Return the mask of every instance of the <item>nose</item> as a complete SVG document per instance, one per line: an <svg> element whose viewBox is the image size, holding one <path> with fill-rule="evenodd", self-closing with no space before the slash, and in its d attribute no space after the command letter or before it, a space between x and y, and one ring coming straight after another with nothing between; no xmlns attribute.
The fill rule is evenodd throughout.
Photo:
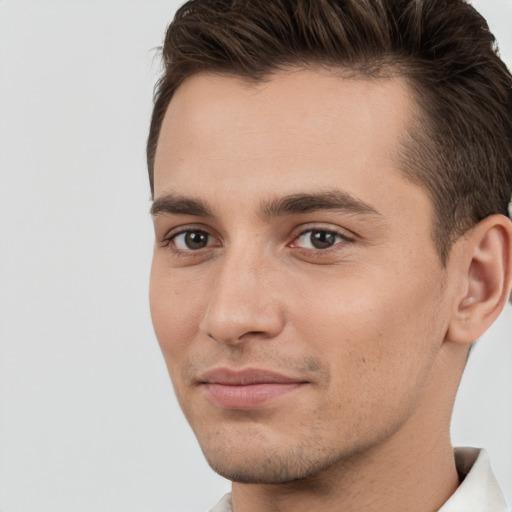
<svg viewBox="0 0 512 512"><path fill-rule="evenodd" d="M279 335L285 325L285 319L282 304L277 300L278 288L275 277L277 269L272 269L269 264L264 262L264 258L257 258L250 255L238 253L223 257L220 262L216 262L215 267L216 276L207 308L200 324L200 329L212 340L227 345L237 345L249 339L270 339Z"/></svg>

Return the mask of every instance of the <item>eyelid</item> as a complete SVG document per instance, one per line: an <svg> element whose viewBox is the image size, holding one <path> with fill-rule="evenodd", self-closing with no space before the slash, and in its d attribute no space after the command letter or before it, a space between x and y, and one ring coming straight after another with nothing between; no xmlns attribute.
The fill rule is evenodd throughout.
<svg viewBox="0 0 512 512"><path fill-rule="evenodd" d="M183 232L173 235L169 241L173 243L177 250L184 252L197 252L201 250L206 248L211 247L215 244L214 237L210 234L204 231L200 230L188 230ZM186 236L191 233L200 233L206 235L207 239L205 247L200 247L196 249L186 247ZM181 242L177 242L181 237L185 238Z"/></svg>
<svg viewBox="0 0 512 512"><path fill-rule="evenodd" d="M216 240L220 241L219 235L211 228L202 224L192 223L190 224L180 225L166 231L165 235L161 239L161 243L163 247L169 247L172 243L173 238L185 233L194 231L199 232L203 232ZM175 251L185 253L198 252L201 250L191 250L181 249L175 248Z"/></svg>
<svg viewBox="0 0 512 512"><path fill-rule="evenodd" d="M292 235L292 242L307 233L313 231L322 231L339 236L348 242L352 242L356 240L356 235L350 231L346 229L339 226L333 226L332 224L314 223L310 223L312 224L302 225L297 228Z"/></svg>

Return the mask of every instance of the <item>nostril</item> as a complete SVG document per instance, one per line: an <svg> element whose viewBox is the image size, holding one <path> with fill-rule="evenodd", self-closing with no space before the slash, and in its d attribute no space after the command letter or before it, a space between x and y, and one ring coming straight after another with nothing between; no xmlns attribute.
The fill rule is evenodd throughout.
<svg viewBox="0 0 512 512"><path fill-rule="evenodd" d="M244 334L243 337L259 337L270 338L271 336L270 334L263 331L251 331Z"/></svg>
<svg viewBox="0 0 512 512"><path fill-rule="evenodd" d="M217 343L228 345L237 345L243 343L252 339L269 339L273 337L271 334L264 331L249 331L243 333L239 335L233 335L233 333L222 333L214 334L210 332L206 333L208 338Z"/></svg>

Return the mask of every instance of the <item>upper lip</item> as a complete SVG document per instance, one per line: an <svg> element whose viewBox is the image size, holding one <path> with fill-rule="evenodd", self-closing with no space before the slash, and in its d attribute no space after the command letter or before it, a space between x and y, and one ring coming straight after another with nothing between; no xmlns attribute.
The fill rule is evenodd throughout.
<svg viewBox="0 0 512 512"><path fill-rule="evenodd" d="M296 383L304 382L304 380L296 377L292 377L276 372L264 369L252 368L242 369L217 368L206 371L198 378L199 383L217 384L224 385L249 385L271 383L277 384Z"/></svg>

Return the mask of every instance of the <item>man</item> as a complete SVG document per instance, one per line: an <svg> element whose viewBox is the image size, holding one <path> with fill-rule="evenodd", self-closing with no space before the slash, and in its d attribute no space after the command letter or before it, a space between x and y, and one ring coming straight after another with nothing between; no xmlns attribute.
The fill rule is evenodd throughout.
<svg viewBox="0 0 512 512"><path fill-rule="evenodd" d="M506 303L512 286L512 226L507 208L512 194L512 77L494 51L493 39L484 20L464 0L201 0L185 3L168 29L163 50L165 69L157 88L148 145L148 157L156 238L150 296L154 326L181 406L212 468L233 482L232 491L213 510L243 512L268 511L502 511L506 508L483 451L453 450L448 432L455 394L472 344L492 324Z"/></svg>

